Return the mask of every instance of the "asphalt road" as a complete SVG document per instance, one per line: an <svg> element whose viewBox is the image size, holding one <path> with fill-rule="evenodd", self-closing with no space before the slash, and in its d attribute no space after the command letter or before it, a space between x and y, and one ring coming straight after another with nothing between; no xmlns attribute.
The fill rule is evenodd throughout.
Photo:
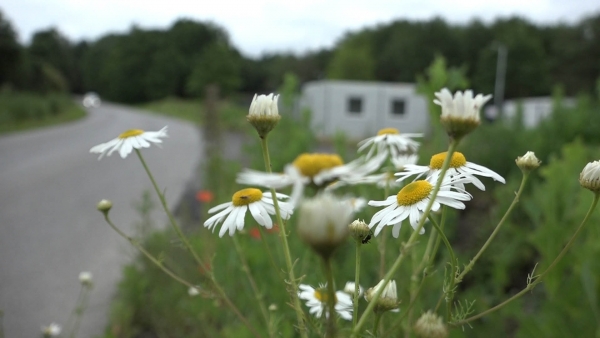
<svg viewBox="0 0 600 338"><path fill-rule="evenodd" d="M135 222L141 219L131 204L140 200L144 191L151 189L151 184L134 153L122 160L117 153L98 161L98 155L88 153L91 147L114 138L125 130L133 128L154 131L168 124L168 136L161 149L155 146L142 151L160 186L167 189L167 198L171 207L176 204L186 185L192 179L202 151L199 132L193 125L164 117L146 114L118 105L103 104L100 108L91 109L88 117L73 123L0 137L0 310L4 311L5 338L40 337L40 326L56 322L64 325L75 304L80 287L78 276L81 271L90 271L94 277L94 286L78 337L93 337L104 332L110 303L120 276L122 265L133 257L134 252L128 243L109 228L96 208L97 202L104 198L111 199L114 204L111 214L112 219L126 231L132 234ZM166 216L157 208L153 214L157 224L166 224Z"/></svg>

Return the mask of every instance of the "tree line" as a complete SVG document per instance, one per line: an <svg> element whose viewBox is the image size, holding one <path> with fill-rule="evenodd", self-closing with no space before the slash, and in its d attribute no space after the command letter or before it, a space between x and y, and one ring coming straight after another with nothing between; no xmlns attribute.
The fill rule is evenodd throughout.
<svg viewBox="0 0 600 338"><path fill-rule="evenodd" d="M28 46L21 45L9 19L0 11L0 86L20 90L38 92L61 91L76 93L95 91L106 99L129 103L157 100L168 96L199 97L207 84L217 84L225 94L235 92L251 93L272 91L280 85L285 73L292 72L303 82L320 79L339 79L414 82L437 56L443 56L450 67L461 69L477 91L492 93L496 74L497 51L501 45L508 50L505 97L509 98L548 95L554 85L561 84L568 95L593 91L600 76L600 13L571 24L538 25L520 17L500 18L490 23L474 20L466 24L450 24L440 18L423 21L398 20L345 34L332 48L306 52L302 55L290 53L267 53L258 58L247 58L232 44L226 30L215 23L180 18L168 29L144 29L134 26L127 33L106 35L94 41L70 42L56 27L35 32Z"/></svg>

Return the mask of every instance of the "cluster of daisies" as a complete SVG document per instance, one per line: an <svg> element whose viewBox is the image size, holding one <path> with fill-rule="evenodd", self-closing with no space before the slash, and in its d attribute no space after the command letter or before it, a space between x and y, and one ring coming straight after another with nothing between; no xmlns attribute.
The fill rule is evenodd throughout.
<svg viewBox="0 0 600 338"><path fill-rule="evenodd" d="M448 153L435 154L426 166L416 165L419 143L414 139L422 134L402 134L395 128L384 128L372 137L365 139L358 144L359 158L346 164L340 156L334 154L312 153L301 154L280 173L273 173L246 169L239 173L236 182L250 187L234 192L231 201L212 207L208 212L213 215L204 222L205 227L214 231L218 224L222 224L219 233L220 238L227 233L231 236L244 228L247 211L260 226L270 229L274 226L272 218L278 208L282 221L289 219L297 208L314 202L306 211L308 222L298 221L299 233L307 233L308 243L323 255L329 254L327 247L316 234L322 233L326 240L347 239L349 219L366 204L364 199L349 196L338 197L331 193L343 185L373 184L386 189L400 189L397 193L382 200L370 200L367 205L383 208L375 213L368 225L376 237L387 226L392 226L392 234L398 238L402 222L408 220L412 227L423 234L424 228L419 222L429 203L432 202L431 211L438 211L442 205L457 209L465 209L464 202L473 198L464 188L469 183L482 190L486 189L478 177L489 177L504 184L504 179L492 170L467 161L463 154L455 152L451 155L450 166L444 178L439 174ZM458 92L453 96L446 88L438 93L434 102L442 107L442 122L449 126L450 136L460 137L466 130L458 128L479 124L479 110L491 96L478 95L474 97L472 91ZM123 159L134 149L140 157L139 149L149 147L151 143L159 144L167 134L167 127L155 132L147 132L136 129L126 131L113 140L91 148L89 152L101 154L99 158L117 151ZM257 130L263 139L280 118L277 108L278 95L255 95L250 108L248 120ZM304 197L306 189L316 190L318 201ZM301 296L312 292L319 301L318 292L302 286ZM319 225L328 226L336 223L341 224L325 231L316 230ZM272 191L291 188L291 195ZM333 219L319 223L318 218L327 218L328 213ZM302 231L302 223L309 224L312 228ZM434 195L434 187L440 182L439 192ZM456 124L456 119L469 123ZM410 177L415 177L412 182L407 183ZM344 304L340 296L340 307Z"/></svg>

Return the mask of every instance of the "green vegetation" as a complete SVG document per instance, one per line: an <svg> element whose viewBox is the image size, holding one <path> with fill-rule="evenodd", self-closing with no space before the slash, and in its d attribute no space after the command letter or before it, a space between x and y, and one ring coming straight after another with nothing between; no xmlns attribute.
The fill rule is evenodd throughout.
<svg viewBox="0 0 600 338"><path fill-rule="evenodd" d="M55 28L35 32L29 46L21 46L9 20L0 13L0 85L9 84L16 89L41 92L54 91L68 91L81 94L93 90L106 100L130 103L140 103L159 100L169 97L201 98L208 84L217 84L225 96L239 92L249 94L269 92L280 86L285 73L294 73L301 83L325 78L401 82L414 82L417 74L422 74L438 55L444 57L448 66L460 70L470 81L470 86L480 92L493 92L499 46L508 50L505 98L512 98L547 95L556 84L563 84L568 96L583 93L592 94L599 75L600 15L589 16L571 24L539 25L518 17L500 18L488 23L475 20L463 25L451 24L440 18L423 21L398 20L348 33L330 49L322 49L298 55L288 53L266 54L257 59L244 56L231 42L225 29L215 23L180 19L166 29L144 29L134 26L127 33L105 35L94 41L71 42Z"/></svg>
<svg viewBox="0 0 600 338"><path fill-rule="evenodd" d="M30 93L22 93L6 91L0 91L0 133L4 133L47 126L72 121L85 116L85 111L68 96L64 94L50 94L42 95Z"/></svg>
<svg viewBox="0 0 600 338"><path fill-rule="evenodd" d="M203 124L205 111L204 103L200 100L184 99L174 97L170 97L161 100L155 101L140 105L139 107L150 112L157 113L168 116L181 119L195 123ZM231 100L226 100L218 102L218 114L220 121L224 124L226 129L233 130L240 130L249 128L245 122L245 116L248 112L248 106L242 106Z"/></svg>
<svg viewBox="0 0 600 338"><path fill-rule="evenodd" d="M495 241L460 286L454 299L464 304L474 302L472 311L478 313L494 306L526 286L527 274L542 271L562 248L587 210L593 194L579 186L578 177L585 163L600 157L599 119L600 105L596 99L582 95L574 108L565 108L557 93L552 116L533 129L525 129L519 120L483 124L465 140L460 149L469 161L491 168L507 179L507 185L492 184L490 179L484 179L488 192L468 189L475 197L462 212L450 212L447 233L461 264L466 264L485 240L512 200L520 179L520 171L514 163L515 158L532 149L543 162L543 166L534 174L517 207ZM500 311L472 323L472 327L454 328L450 337L528 337L595 336L598 331L600 281L594 273L600 266L595 258L600 252L600 231L594 225L600 223L600 216L596 211L577 245L548 277L534 291ZM247 337L249 333L240 322L216 300L189 297L184 289L141 257L125 268L106 337L132 337L146 333L172 337L202 336ZM204 186L214 193L215 199L208 205L202 205L203 220L186 222L193 245L211 265L218 279L244 314L254 323L262 321L249 282L244 278L240 260L228 235L221 238L201 226L209 208L228 200L233 192L241 188L234 179L240 163L223 160L213 155L207 159ZM264 233L261 238L251 222L237 236L243 249L244 256L253 271L261 271L253 275L268 305L273 304L278 308L273 313L282 326L281 336L293 336L289 323L295 321L292 311L288 311L280 275L271 268L265 247L271 248L276 261L283 264L275 234ZM301 151L314 151L314 138L305 119L285 116L270 137L275 170L279 170ZM171 268L194 283L205 285L203 273L176 242L172 231L159 231L144 239L145 246ZM423 287L422 298L415 306L415 315L435 307L444 275L447 252L442 249ZM318 264L318 257L305 248L295 235L293 217L289 223L292 252L298 253L298 275L304 276L303 283L317 285L323 282L321 275L314 267ZM378 243L381 238L375 237L363 249L363 286L373 286L378 282L379 260ZM338 288L354 276L354 249L351 241L334 254L334 267ZM251 129L246 153L254 169L262 169L261 157L255 132ZM346 192L369 199L381 199L381 191L369 186L347 187ZM432 154L442 151L438 141L431 139L422 144L420 163L426 163ZM397 256L399 242L389 237L386 253L389 259ZM408 285L399 284L399 297L403 299L401 310L407 305ZM357 217L368 220L375 211L367 206ZM411 276L410 263L398 271L398 276ZM342 150L346 142L343 135L337 135L336 146ZM281 103L286 102L289 90L282 90ZM424 250L424 242L415 248L418 257ZM404 226L400 236L407 236L412 229ZM289 88L294 88L294 78L285 80ZM359 311L364 310L365 303L361 301ZM310 316L311 326L318 323Z"/></svg>

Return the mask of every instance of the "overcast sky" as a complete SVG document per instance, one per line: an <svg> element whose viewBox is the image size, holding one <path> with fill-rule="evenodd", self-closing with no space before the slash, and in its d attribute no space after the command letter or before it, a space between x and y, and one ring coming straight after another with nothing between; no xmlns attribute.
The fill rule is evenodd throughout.
<svg viewBox="0 0 600 338"><path fill-rule="evenodd" d="M450 1L438 0L377 0L363 1L341 0L297 0L293 1L251 0L214 0L210 1L170 0L105 0L101 1L83 0L4 0L0 6L5 15L10 19L22 42L28 42L33 32L53 26L73 41L84 39L96 39L110 32L127 32L133 23L143 28L168 28L178 17L212 21L227 29L235 46L248 56L257 56L264 52L287 51L302 52L306 50L332 46L347 31L389 22L395 19L429 19L438 15L453 23L465 23L474 17L489 22L499 16L521 15L537 23L576 22L580 18L600 12L600 3L596 0L457 0Z"/></svg>

